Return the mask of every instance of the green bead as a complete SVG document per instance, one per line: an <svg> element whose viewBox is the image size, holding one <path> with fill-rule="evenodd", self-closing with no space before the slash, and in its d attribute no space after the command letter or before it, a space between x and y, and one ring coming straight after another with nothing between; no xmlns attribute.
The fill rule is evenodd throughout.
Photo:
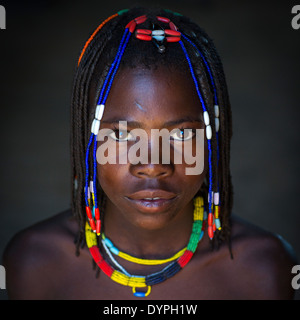
<svg viewBox="0 0 300 320"><path fill-rule="evenodd" d="M121 15L126 12L130 10L128 9L124 9L119 11L116 13L119 15Z"/></svg>
<svg viewBox="0 0 300 320"><path fill-rule="evenodd" d="M194 221L192 229L192 233L198 233L200 234L202 227L202 221L200 220L196 220L198 221Z"/></svg>
<svg viewBox="0 0 300 320"><path fill-rule="evenodd" d="M198 245L199 238L199 234L193 233L192 234L190 237L189 244L188 242L187 250L189 250L193 252L194 253Z"/></svg>

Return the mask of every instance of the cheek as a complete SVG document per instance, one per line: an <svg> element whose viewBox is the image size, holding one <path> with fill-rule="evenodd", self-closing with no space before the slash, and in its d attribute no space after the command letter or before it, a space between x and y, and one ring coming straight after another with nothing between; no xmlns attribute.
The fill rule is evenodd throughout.
<svg viewBox="0 0 300 320"><path fill-rule="evenodd" d="M208 170L208 158L207 141L202 137L198 140L202 143L193 143L192 145L184 144L182 155L183 164L175 166L178 177L179 176L182 183L187 186L191 193L193 192L197 193L197 192L201 187L207 174ZM184 155L184 161L183 158L183 153Z"/></svg>
<svg viewBox="0 0 300 320"><path fill-rule="evenodd" d="M112 195L122 187L122 182L124 179L126 169L121 166L112 164L108 164L102 165L98 164L97 167L97 177L99 182L102 189L108 196Z"/></svg>
<svg viewBox="0 0 300 320"><path fill-rule="evenodd" d="M180 173L181 179L180 184L182 184L182 186L185 186L185 192L187 196L192 198L201 188L204 181L206 174L206 172L205 167L201 174L185 175L185 171L187 167L183 166L179 169L177 170L182 172Z"/></svg>
<svg viewBox="0 0 300 320"><path fill-rule="evenodd" d="M119 161L119 156L115 141L106 137L102 140L98 141L97 150L97 177L101 187L104 192L109 196L113 191L118 189L122 185L122 181L126 175L127 167L126 165L121 165L117 164ZM108 129L104 129L103 132L105 133Z"/></svg>

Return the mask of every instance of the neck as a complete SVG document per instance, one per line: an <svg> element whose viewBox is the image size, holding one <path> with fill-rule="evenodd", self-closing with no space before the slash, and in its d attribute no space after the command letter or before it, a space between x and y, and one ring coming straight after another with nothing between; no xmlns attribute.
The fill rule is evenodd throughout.
<svg viewBox="0 0 300 320"><path fill-rule="evenodd" d="M160 259L168 257L185 247L188 243L192 231L193 217L193 202L191 201L182 211L177 213L175 217L166 225L160 228L154 229L148 229L132 223L126 217L126 213L122 212L109 201L107 201L104 220L104 233L114 244L118 249L137 257L152 259Z"/></svg>

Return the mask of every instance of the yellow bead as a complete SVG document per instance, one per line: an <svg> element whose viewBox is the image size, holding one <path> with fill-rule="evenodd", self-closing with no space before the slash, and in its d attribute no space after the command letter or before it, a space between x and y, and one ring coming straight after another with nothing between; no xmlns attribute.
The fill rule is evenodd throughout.
<svg viewBox="0 0 300 320"><path fill-rule="evenodd" d="M94 234L88 222L86 222L86 228L85 226L86 232L86 241L88 248L90 248L94 246L97 246L97 239Z"/></svg>
<svg viewBox="0 0 300 320"><path fill-rule="evenodd" d="M215 212L214 210L215 216L215 218L218 219L219 217L219 206L215 206Z"/></svg>
<svg viewBox="0 0 300 320"><path fill-rule="evenodd" d="M132 277L127 276L116 270L112 273L111 278L112 280L118 283L126 286L137 287L145 287L146 285L145 281L145 277L136 277L132 276Z"/></svg>
<svg viewBox="0 0 300 320"><path fill-rule="evenodd" d="M203 198L201 197L198 197L194 198L194 203L195 207L199 207L203 206Z"/></svg>
<svg viewBox="0 0 300 320"><path fill-rule="evenodd" d="M143 293L136 293L136 288L134 287L133 286L132 290L135 296L144 297L148 296L150 294L151 290L151 286L148 286L147 292Z"/></svg>

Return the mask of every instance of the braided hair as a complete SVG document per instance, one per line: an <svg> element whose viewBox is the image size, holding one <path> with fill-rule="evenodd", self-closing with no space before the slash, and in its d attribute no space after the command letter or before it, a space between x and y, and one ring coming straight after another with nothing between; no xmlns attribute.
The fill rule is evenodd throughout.
<svg viewBox="0 0 300 320"><path fill-rule="evenodd" d="M75 241L76 245L76 254L79 255L80 249L85 239L85 226L86 220L84 194L85 174L85 154L89 138L91 125L97 102L97 98L106 76L115 57L126 25L135 18L146 14L148 19L142 26L143 28L154 29L154 27L163 28L162 24L155 17L162 16L170 19L178 28L182 34L185 45L210 118L214 120L214 101L218 100L220 128L216 134L215 122L211 123L214 135L211 140L212 156L212 185L214 190L218 189L221 201L220 206L220 218L222 226L222 230L216 230L214 238L212 243L218 246L225 240L228 242L230 250L230 217L233 201L233 195L230 170L230 142L232 131L231 111L226 82L222 64L218 54L212 41L206 33L195 23L186 17L168 10L151 10L143 8L135 8L128 10L122 10L105 20L90 37L82 51L77 64L73 84L71 106L71 162L72 212L79 225L79 230ZM165 66L171 69L188 71L188 65L181 47L176 43L170 43L164 53L160 53L155 46L132 37L127 46L120 64L120 68L135 68L142 67L151 69ZM97 184L99 208L102 216L104 211L106 197L99 184ZM201 190L207 195L208 187L205 182ZM92 160L88 159L91 166Z"/></svg>

